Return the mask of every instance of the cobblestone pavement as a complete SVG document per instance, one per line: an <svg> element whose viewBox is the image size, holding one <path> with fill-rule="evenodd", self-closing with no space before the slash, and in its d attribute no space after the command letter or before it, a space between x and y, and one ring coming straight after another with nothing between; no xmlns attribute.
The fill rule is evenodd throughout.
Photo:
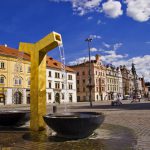
<svg viewBox="0 0 150 150"><path fill-rule="evenodd" d="M89 107L89 103L82 103L72 104L68 104L68 111L93 111L102 112L104 113L106 117L105 118L104 124L108 125L112 124L115 127L119 126L129 128L127 129L132 129L134 133L137 138L137 143L135 147L136 150L150 150L150 102L148 101L143 101L139 103L134 103L130 104L130 101L124 101L122 106L110 106L110 102L96 103L93 104L93 108L91 108ZM64 105L60 105L59 107L58 105L58 111L60 111L60 112L64 110ZM15 107L15 109L29 109L28 107L24 106L16 107L18 108ZM48 112L52 112L52 106L48 105L47 110ZM5 107L1 107L1 109L11 109L15 106L11 106L7 107L9 106ZM96 147L95 149L91 149L93 150L97 150ZM123 140L129 140L127 138ZM105 137L105 133L104 131L104 135Z"/></svg>
<svg viewBox="0 0 150 150"><path fill-rule="evenodd" d="M131 129L133 129L134 132L137 137L137 144L135 148L137 150L150 150L150 103L149 101L145 102L143 101L140 103L136 103L130 104L128 100L127 104L120 106L111 107L107 102L106 106L105 104L101 105L95 105L93 109L94 109L94 111L102 112L106 115L104 123L105 123L127 127ZM81 107L83 112L84 107Z"/></svg>

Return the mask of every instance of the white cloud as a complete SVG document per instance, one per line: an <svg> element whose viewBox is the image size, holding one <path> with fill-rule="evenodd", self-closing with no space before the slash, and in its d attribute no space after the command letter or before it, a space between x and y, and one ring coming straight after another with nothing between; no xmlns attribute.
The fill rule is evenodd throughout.
<svg viewBox="0 0 150 150"><path fill-rule="evenodd" d="M112 48L113 51L115 51L120 48L123 44L124 43L116 43L112 45L105 42L102 43L105 48Z"/></svg>
<svg viewBox="0 0 150 150"><path fill-rule="evenodd" d="M126 55L117 54L116 51L112 50L108 51L104 51L104 53L107 55L102 56L102 60L107 63L111 63L115 61L117 61L121 59L125 58L129 55L125 54Z"/></svg>
<svg viewBox="0 0 150 150"><path fill-rule="evenodd" d="M130 69L131 69L131 65L133 61L134 62L136 70L138 75L142 77L143 75L147 81L150 81L150 62L149 64L150 60L150 55L144 55L146 56L141 57L143 56L139 57L134 57L130 59L126 60L122 60L116 61L113 62L113 65L117 66L121 65L125 65Z"/></svg>
<svg viewBox="0 0 150 150"><path fill-rule="evenodd" d="M121 43L117 43L113 45L113 50L116 50L120 48L123 44Z"/></svg>
<svg viewBox="0 0 150 150"><path fill-rule="evenodd" d="M48 0L51 2L70 2L72 5L72 9L73 7L74 14L78 14L78 15L82 16L90 12L97 11L101 12L100 11L100 4L102 0Z"/></svg>
<svg viewBox="0 0 150 150"><path fill-rule="evenodd" d="M100 6L101 0L89 0L91 1L87 0L81 0L83 1L79 0L72 0L71 3L72 1L72 5L74 13L80 15L81 16L85 15L85 14L90 12L97 11L101 8L99 8Z"/></svg>
<svg viewBox="0 0 150 150"><path fill-rule="evenodd" d="M100 39L103 38L99 35L90 35L89 37L93 39Z"/></svg>
<svg viewBox="0 0 150 150"><path fill-rule="evenodd" d="M103 42L102 45L103 43L104 47L109 48L111 47L111 45L107 43Z"/></svg>
<svg viewBox="0 0 150 150"><path fill-rule="evenodd" d="M150 81L150 55L146 55L142 57L143 56L139 57L134 57L130 59L126 59L127 55L119 55L114 52L116 51L108 51L110 52L106 51L107 55L105 55L101 56L102 61L108 64L109 63L110 63L117 67L121 65L126 65L128 69L131 69L132 62L134 62L137 73L141 78L143 75L146 81ZM74 65L83 63L89 60L89 58L87 57L83 57L76 59L76 60L69 63L69 65ZM95 60L95 56L91 56L91 60Z"/></svg>
<svg viewBox="0 0 150 150"><path fill-rule="evenodd" d="M103 21L99 20L98 19L97 24L101 24L102 22Z"/></svg>
<svg viewBox="0 0 150 150"><path fill-rule="evenodd" d="M91 20L94 18L91 16L90 16L86 19Z"/></svg>
<svg viewBox="0 0 150 150"><path fill-rule="evenodd" d="M102 4L102 7L103 11L106 15L107 16L111 18L116 18L123 14L123 12L121 8L122 5L121 4L119 1L111 0L108 1Z"/></svg>
<svg viewBox="0 0 150 150"><path fill-rule="evenodd" d="M83 57L79 58L74 61L69 62L68 64L71 65L75 65L83 63L89 61L89 57ZM95 60L95 56L91 56L91 60Z"/></svg>
<svg viewBox="0 0 150 150"><path fill-rule="evenodd" d="M144 43L149 44L150 44L150 41L148 41Z"/></svg>
<svg viewBox="0 0 150 150"><path fill-rule="evenodd" d="M127 4L127 15L137 21L141 22L148 21L150 18L150 0L125 0L125 1Z"/></svg>
<svg viewBox="0 0 150 150"><path fill-rule="evenodd" d="M118 0L108 0L105 2L104 2L101 0L48 0L51 2L68 2L72 5L73 13L78 15L81 16L82 16L88 13L92 12L96 12L100 13L104 12L105 15L111 18L116 18L122 15L123 15L123 11L121 2ZM149 20L150 18L150 0L122 0L127 6L126 12L127 16L128 16L135 20L135 21L144 22ZM101 24L101 20L99 20L98 19L97 24ZM102 7L101 5L102 2Z"/></svg>
<svg viewBox="0 0 150 150"><path fill-rule="evenodd" d="M98 51L97 48L94 47L90 48L91 53L92 52L94 52Z"/></svg>
<svg viewBox="0 0 150 150"><path fill-rule="evenodd" d="M97 25L103 24L107 24L106 23L100 20L100 19L98 20L97 21Z"/></svg>
<svg viewBox="0 0 150 150"><path fill-rule="evenodd" d="M125 54L126 55L117 54L116 51L112 50L108 51L102 50L104 49L99 49L93 48L93 51L92 52L96 51L100 52L100 51L104 53L106 55L101 56L102 60L107 63L111 63L116 61L120 61L118 60L123 59L127 57L129 55ZM80 58L79 58L74 61L69 62L69 65L73 65L77 64L82 63L87 60L88 60L88 57L82 57ZM91 59L94 60L95 60L95 56L91 56Z"/></svg>

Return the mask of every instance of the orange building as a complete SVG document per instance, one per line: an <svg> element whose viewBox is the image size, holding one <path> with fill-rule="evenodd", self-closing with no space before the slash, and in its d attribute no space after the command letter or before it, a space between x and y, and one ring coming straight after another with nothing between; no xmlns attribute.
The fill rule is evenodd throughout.
<svg viewBox="0 0 150 150"><path fill-rule="evenodd" d="M92 101L98 101L105 100L106 98L106 67L103 65L99 55L96 55L94 60L91 61L91 83L93 88L92 89ZM89 90L88 86L89 82L89 63L88 61L84 63L78 65L70 66L72 69L76 71L77 81L76 80L77 86L77 101L80 102L85 101L89 101Z"/></svg>

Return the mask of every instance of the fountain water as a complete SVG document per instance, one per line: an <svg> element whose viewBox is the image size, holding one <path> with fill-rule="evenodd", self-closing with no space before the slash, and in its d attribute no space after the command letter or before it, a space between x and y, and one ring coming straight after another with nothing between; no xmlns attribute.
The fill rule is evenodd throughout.
<svg viewBox="0 0 150 150"><path fill-rule="evenodd" d="M67 112L67 104L66 106L67 98L65 101L65 108L64 113L56 113L50 114L43 116L44 120L48 126L56 132L56 136L71 139L78 139L87 137L91 135L95 129L99 127L102 123L104 119L104 115L102 113L90 112ZM67 97L67 80L65 64L64 48L63 45L60 45L59 48L60 53L61 65L62 77L64 86L61 92L64 92L66 97Z"/></svg>
<svg viewBox="0 0 150 150"><path fill-rule="evenodd" d="M59 46L60 57L61 65L62 78L63 82L62 84L65 86L62 86L62 90L61 91L65 96L65 107L64 112L67 112L67 103L66 105L68 93L67 92L67 76L65 64L65 59L64 48L62 44Z"/></svg>

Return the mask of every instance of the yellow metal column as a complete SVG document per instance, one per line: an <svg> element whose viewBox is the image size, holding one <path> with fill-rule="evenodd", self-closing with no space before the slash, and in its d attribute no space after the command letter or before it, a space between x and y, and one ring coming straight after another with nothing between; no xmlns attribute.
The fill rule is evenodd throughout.
<svg viewBox="0 0 150 150"><path fill-rule="evenodd" d="M37 131L45 129L45 124L42 116L46 114L46 53L51 50L62 44L61 35L55 32L52 32L42 39L34 44L26 43L20 43L19 48L20 51L24 51L25 53L30 54L31 58L31 75L30 98L30 108L31 112L30 121L30 126L31 130L36 131Z"/></svg>

